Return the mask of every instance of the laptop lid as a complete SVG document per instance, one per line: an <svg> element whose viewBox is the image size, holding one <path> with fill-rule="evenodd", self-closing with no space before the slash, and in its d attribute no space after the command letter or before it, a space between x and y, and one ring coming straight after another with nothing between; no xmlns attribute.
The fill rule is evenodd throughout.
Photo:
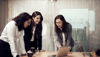
<svg viewBox="0 0 100 57"><path fill-rule="evenodd" d="M62 57L67 56L67 55L70 50L68 47L63 47L59 48L59 49L57 53L56 57Z"/></svg>

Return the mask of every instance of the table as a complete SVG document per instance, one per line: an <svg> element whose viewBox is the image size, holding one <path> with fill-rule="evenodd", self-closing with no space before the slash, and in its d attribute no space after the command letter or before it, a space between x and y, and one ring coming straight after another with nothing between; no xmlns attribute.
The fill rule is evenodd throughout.
<svg viewBox="0 0 100 57"><path fill-rule="evenodd" d="M71 54L67 54L69 55L65 57L90 57L89 54L89 52L72 52ZM46 52L48 51L44 52L35 53L32 57L48 57L48 56L57 54L57 52Z"/></svg>

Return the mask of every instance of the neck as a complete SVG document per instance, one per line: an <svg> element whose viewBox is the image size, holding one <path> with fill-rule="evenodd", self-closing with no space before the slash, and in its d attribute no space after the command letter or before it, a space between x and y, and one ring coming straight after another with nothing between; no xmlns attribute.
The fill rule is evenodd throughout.
<svg viewBox="0 0 100 57"><path fill-rule="evenodd" d="M59 29L62 30L62 28Z"/></svg>

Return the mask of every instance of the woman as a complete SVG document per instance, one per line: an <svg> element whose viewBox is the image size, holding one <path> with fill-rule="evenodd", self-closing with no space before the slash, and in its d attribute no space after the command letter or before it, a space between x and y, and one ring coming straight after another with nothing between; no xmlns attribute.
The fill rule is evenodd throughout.
<svg viewBox="0 0 100 57"><path fill-rule="evenodd" d="M29 26L31 22L32 18L31 17L28 13L25 12L20 14L19 15L10 21L5 27L1 35L0 40L0 57L20 57L17 55L22 55L26 54L26 53L23 40L24 32L23 30Z"/></svg>
<svg viewBox="0 0 100 57"><path fill-rule="evenodd" d="M74 46L74 42L72 38L72 27L70 23L69 25L68 21L67 23L64 17L62 16L64 15L57 15L55 18L54 22L55 26L55 28L56 38L54 39L57 47L59 48L63 46L67 46L71 48Z"/></svg>
<svg viewBox="0 0 100 57"><path fill-rule="evenodd" d="M43 18L41 13L37 11L35 11L34 13L33 11L32 17L33 21L30 27L26 28L25 31L24 41L25 40L26 51L28 51L33 47L36 49L34 50L38 49L41 50L42 48L42 24Z"/></svg>

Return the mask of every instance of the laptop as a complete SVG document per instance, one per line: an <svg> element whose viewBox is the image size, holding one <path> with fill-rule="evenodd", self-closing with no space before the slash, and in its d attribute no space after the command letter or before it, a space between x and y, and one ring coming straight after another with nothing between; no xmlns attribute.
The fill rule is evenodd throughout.
<svg viewBox="0 0 100 57"><path fill-rule="evenodd" d="M70 50L68 47L61 47L58 51L56 55L51 55L47 57L66 57L68 53Z"/></svg>

